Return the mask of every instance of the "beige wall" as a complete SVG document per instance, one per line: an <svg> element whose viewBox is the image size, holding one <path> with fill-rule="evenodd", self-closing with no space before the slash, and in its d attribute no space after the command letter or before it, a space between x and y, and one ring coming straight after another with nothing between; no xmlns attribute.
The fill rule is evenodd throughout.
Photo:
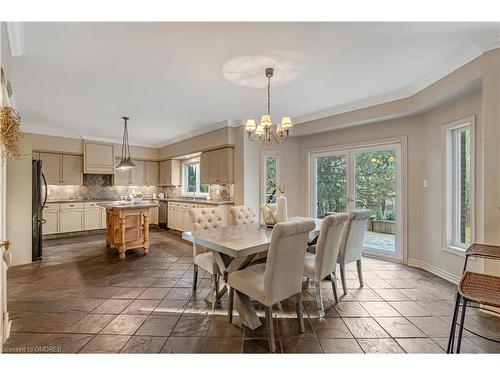
<svg viewBox="0 0 500 375"><path fill-rule="evenodd" d="M224 127L213 131L200 135L169 145L163 147L158 150L160 160L165 160L180 156L226 145L235 143L234 133L234 129L230 127Z"/></svg>

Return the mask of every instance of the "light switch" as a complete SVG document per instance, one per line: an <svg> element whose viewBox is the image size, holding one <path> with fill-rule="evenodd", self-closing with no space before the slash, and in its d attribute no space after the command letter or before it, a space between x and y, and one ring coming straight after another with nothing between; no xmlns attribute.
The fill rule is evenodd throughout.
<svg viewBox="0 0 500 375"><path fill-rule="evenodd" d="M429 180L425 179L423 181L423 187L426 188L428 187L428 181Z"/></svg>

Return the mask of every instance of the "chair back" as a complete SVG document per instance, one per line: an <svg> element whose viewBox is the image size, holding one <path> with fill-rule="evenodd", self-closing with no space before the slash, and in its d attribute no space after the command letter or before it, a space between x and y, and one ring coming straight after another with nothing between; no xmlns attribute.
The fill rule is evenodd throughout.
<svg viewBox="0 0 500 375"><path fill-rule="evenodd" d="M314 268L315 279L320 280L335 271L338 257L342 231L345 223L348 219L348 215L345 213L336 213L336 214L325 216L321 225L320 232L316 246L315 263Z"/></svg>
<svg viewBox="0 0 500 375"><path fill-rule="evenodd" d="M255 211L251 207L245 206L233 206L229 208L232 218L233 224L237 225L244 224L251 224L257 221Z"/></svg>
<svg viewBox="0 0 500 375"><path fill-rule="evenodd" d="M301 281L303 273L305 254L309 232L314 229L315 225L313 220L307 219L305 220L281 223L275 224L272 234L270 247L268 253L264 281L265 305L269 306L301 292Z"/></svg>
<svg viewBox="0 0 500 375"><path fill-rule="evenodd" d="M274 224L277 222L278 216L277 204L275 203L271 203L273 204L262 204L260 205L260 209L264 223L269 224Z"/></svg>
<svg viewBox="0 0 500 375"><path fill-rule="evenodd" d="M361 259L362 254L363 242L364 237L367 227L368 220L371 215L371 210L367 209L360 210L356 210L348 213L349 217L344 226L342 233L337 263L342 264L347 264L356 260Z"/></svg>
<svg viewBox="0 0 500 375"><path fill-rule="evenodd" d="M221 227L223 226L222 215L220 208L216 207L210 207L206 208L191 208L189 212L192 222L192 227L193 231L197 231ZM206 251L206 248L202 246L193 243L193 256L195 257L200 254Z"/></svg>

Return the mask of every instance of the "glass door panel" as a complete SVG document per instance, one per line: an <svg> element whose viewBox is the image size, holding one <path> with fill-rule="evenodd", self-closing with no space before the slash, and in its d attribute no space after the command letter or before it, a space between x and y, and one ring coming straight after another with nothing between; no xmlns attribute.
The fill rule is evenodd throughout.
<svg viewBox="0 0 500 375"><path fill-rule="evenodd" d="M400 258L399 238L399 204L400 200L399 185L399 147L384 146L359 149L354 149L351 156L353 172L352 205L354 209L371 209L372 216L368 223L368 229L365 235L363 245L365 253L388 258Z"/></svg>
<svg viewBox="0 0 500 375"><path fill-rule="evenodd" d="M347 168L348 158L347 154L336 154L331 153L314 156L313 161L314 184L313 188L315 192L313 205L316 218L323 218L327 212L346 212L347 208L347 180L348 170Z"/></svg>

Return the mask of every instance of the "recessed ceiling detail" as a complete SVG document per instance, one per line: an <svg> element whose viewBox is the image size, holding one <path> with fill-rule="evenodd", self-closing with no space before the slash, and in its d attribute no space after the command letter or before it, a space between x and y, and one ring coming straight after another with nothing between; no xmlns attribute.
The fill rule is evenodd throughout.
<svg viewBox="0 0 500 375"><path fill-rule="evenodd" d="M274 69L273 86L279 86L294 80L303 70L305 66L305 59L303 55L297 52L291 51L277 51L261 55L254 55L238 56L231 59L224 64L222 70L222 74L226 80L238 86L256 88L264 88L267 84L267 79L262 73L266 68L270 67Z"/></svg>

